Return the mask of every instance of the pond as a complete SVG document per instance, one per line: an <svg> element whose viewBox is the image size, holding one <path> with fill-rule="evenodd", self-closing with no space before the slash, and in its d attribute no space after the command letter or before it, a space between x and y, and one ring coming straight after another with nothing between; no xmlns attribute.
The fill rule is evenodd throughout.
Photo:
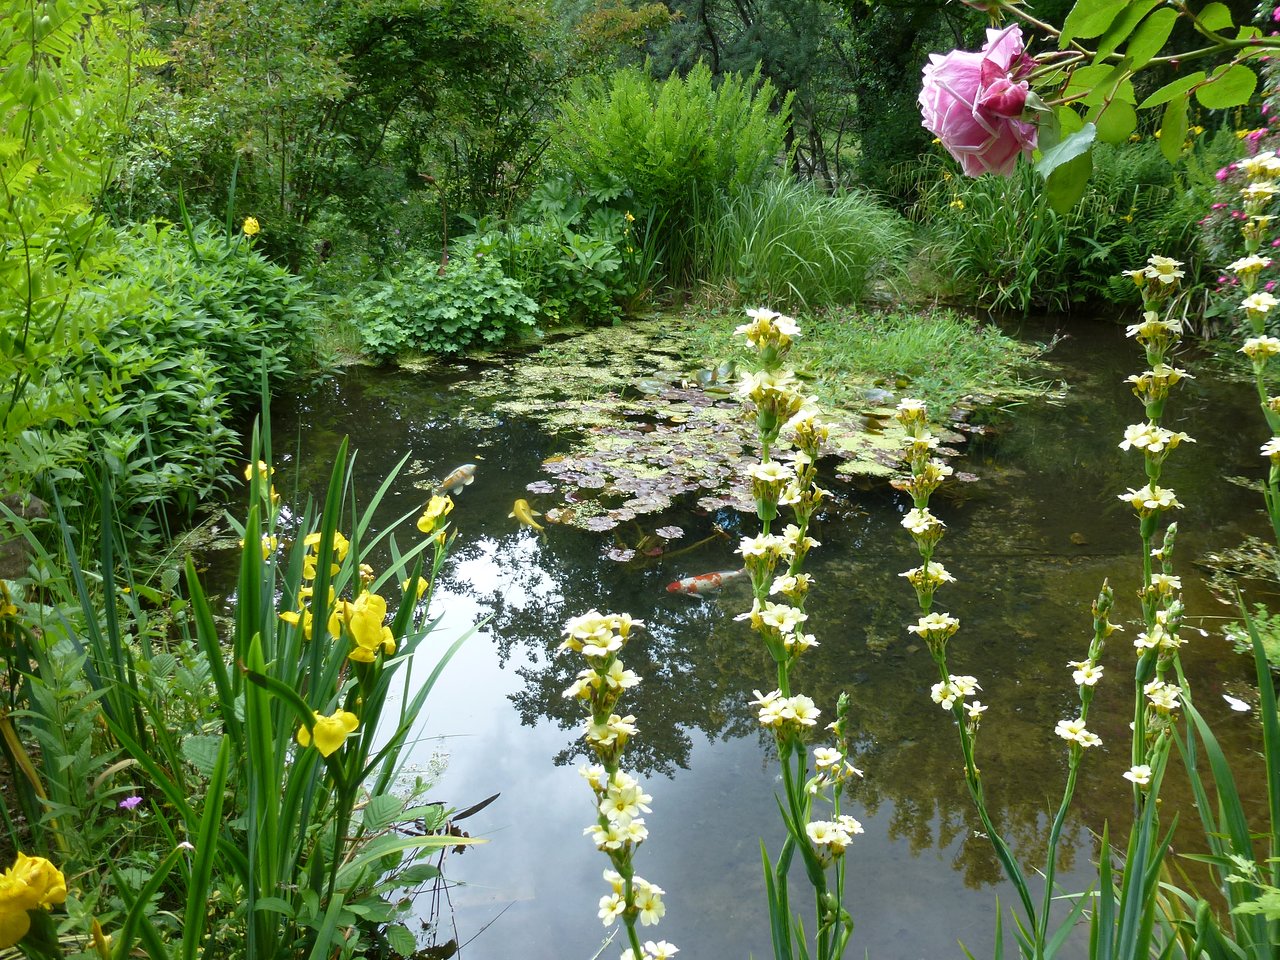
<svg viewBox="0 0 1280 960"><path fill-rule="evenodd" d="M772 688L773 664L737 615L750 605L746 582L693 599L664 589L677 578L736 567L736 538L757 524L728 508L700 509L691 493L605 533L551 523L540 533L508 516L517 497L544 511L551 502L545 460L562 473L575 448L555 409L510 411L500 401L521 359L504 363L461 364L419 373L354 369L273 410L276 461L311 490L320 485L343 435L357 451L358 489L368 496L402 457L410 458L379 515L382 526L419 507L433 484L461 463L476 463L475 481L455 498L458 536L434 609L445 614L434 649L482 617L492 618L449 665L427 706L414 762L440 771L433 797L460 809L499 793L499 798L459 826L489 842L448 858L445 873L453 883L437 940L458 939L470 960L591 958L606 932L595 916L606 862L582 832L593 817L591 793L575 770L584 760L576 705L560 697L579 665L554 655L563 621L591 608L629 613L648 624L626 660L645 680L625 701L640 728L625 761L653 796L649 838L637 855L638 871L667 890L667 915L656 931L691 957L762 957L769 953L759 839L776 852L783 836L775 805L776 763L748 704L754 688ZM939 599L964 625L952 644L952 670L977 676L989 705L978 750L994 816L1025 862L1040 863L1067 760L1053 723L1078 712L1067 660L1083 659L1091 632L1089 604L1106 577L1116 586L1118 623L1137 617L1136 520L1116 495L1141 483L1141 458L1116 446L1141 409L1122 379L1138 369L1137 351L1117 326L1075 318L1046 359L1070 388L1061 399L1025 403L970 438L956 467L978 478L934 499L950 530L938 556L958 579ZM857 766L865 770L845 805L866 827L850 851L847 905L857 922L847 955L897 960L960 956L959 940L980 957L991 955L996 897L1013 902L967 797L950 720L929 700L933 664L904 628L916 615L912 591L896 574L919 562L899 521L908 504L882 480L852 484L825 471L821 481L836 494L813 533L821 543L808 560L816 585L807 608L821 646L804 660L797 685L829 712L840 689L850 691ZM1254 719L1227 710L1221 694L1250 697L1249 663L1231 653L1219 630L1231 613L1201 585L1192 562L1264 529L1260 496L1222 478L1261 475L1264 428L1250 402L1251 387L1203 374L1171 402L1166 425L1197 438L1168 461L1164 478L1182 500L1177 566L1185 579L1190 643L1183 653L1199 704L1235 757L1251 758ZM1131 629L1112 640L1090 724L1105 744L1088 755L1063 844L1062 888L1075 893L1088 885L1095 830L1127 823ZM681 528L664 555L619 561L617 551L660 526ZM1175 772L1163 795L1193 818L1183 776ZM1022 335L1046 340L1052 326L1029 326ZM1195 850L1193 829L1176 850Z"/></svg>

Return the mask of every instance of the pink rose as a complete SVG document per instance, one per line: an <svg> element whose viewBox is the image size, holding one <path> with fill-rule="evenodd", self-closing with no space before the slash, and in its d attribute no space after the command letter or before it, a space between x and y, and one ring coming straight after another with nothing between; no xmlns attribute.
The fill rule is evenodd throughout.
<svg viewBox="0 0 1280 960"><path fill-rule="evenodd" d="M925 127L937 136L949 153L959 161L965 174L974 177L990 172L1005 176L1012 174L1019 154L1029 157L1036 144L1037 126L1021 119L1029 90L1026 78L1035 62L1025 54L1020 28L1015 25L1002 30L988 29L987 42L980 52L953 51L945 56L933 54L923 70L923 87L919 98Z"/></svg>

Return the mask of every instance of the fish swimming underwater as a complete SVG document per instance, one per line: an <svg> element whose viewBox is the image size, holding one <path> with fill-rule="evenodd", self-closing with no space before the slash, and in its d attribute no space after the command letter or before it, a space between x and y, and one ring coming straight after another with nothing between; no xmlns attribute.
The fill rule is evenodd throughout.
<svg viewBox="0 0 1280 960"><path fill-rule="evenodd" d="M742 568L737 570L713 572L674 581L666 587L668 593L679 593L691 596L698 596L721 588L725 584L746 575L746 569Z"/></svg>
<svg viewBox="0 0 1280 960"><path fill-rule="evenodd" d="M460 466L447 475L436 489L440 491L448 490L453 494L459 494L465 486L473 483L476 467L475 463L468 463Z"/></svg>
<svg viewBox="0 0 1280 960"><path fill-rule="evenodd" d="M508 517L517 519L520 524L539 531L545 530L544 526L538 523L534 517L543 515L532 509L527 500L521 498L514 501L512 513L508 513Z"/></svg>

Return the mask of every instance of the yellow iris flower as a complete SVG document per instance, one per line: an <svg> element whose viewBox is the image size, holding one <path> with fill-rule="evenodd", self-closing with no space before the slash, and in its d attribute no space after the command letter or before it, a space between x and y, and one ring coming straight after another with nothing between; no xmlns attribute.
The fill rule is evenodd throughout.
<svg viewBox="0 0 1280 960"><path fill-rule="evenodd" d="M67 894L64 875L47 859L40 857L29 857L19 851L13 866L0 875L0 948L11 948L26 935L30 927L28 911L42 908L47 909L65 902Z"/></svg>
<svg viewBox="0 0 1280 960"><path fill-rule="evenodd" d="M447 496L433 495L424 509L424 513L417 522L418 529L424 534L429 535L442 525L441 521L452 511L454 505L452 499Z"/></svg>
<svg viewBox="0 0 1280 960"><path fill-rule="evenodd" d="M359 722L355 714L339 709L330 716L315 714L313 731L309 732L305 725L300 727L296 735L297 742L305 748L312 744L314 735L314 744L324 757L329 757L340 748L348 735L357 729Z"/></svg>

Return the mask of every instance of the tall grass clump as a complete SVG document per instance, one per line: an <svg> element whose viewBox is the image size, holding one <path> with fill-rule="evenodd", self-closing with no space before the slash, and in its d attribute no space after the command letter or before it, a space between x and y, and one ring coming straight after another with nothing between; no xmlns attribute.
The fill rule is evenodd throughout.
<svg viewBox="0 0 1280 960"><path fill-rule="evenodd" d="M552 130L548 154L549 168L569 178L575 191L593 204L627 211L658 234L657 245L670 282L688 286L696 259L691 230L697 224L715 216L717 200L758 188L786 153L784 141L790 113L790 97L782 98L781 110L773 110L777 91L757 73L747 76L730 74L714 81L708 67L700 62L685 76L656 80L637 67L616 71L608 81L580 82L563 104ZM643 236L634 246L643 246L650 241Z"/></svg>
<svg viewBox="0 0 1280 960"><path fill-rule="evenodd" d="M988 308L1022 311L1033 309L1068 310L1075 304L1100 301L1135 303L1134 287L1120 276L1125 265L1143 259L1149 249L1162 249L1188 264L1188 275L1194 279L1201 267L1195 226L1213 183L1214 157L1220 149L1217 139L1202 141L1190 159L1172 169L1153 141L1120 146L1096 145L1094 152L1094 172L1083 197L1066 215L1056 213L1043 202L1043 180L1030 165L1019 165L1011 177L960 178L937 164L927 164L918 174L927 183L915 212L928 231L927 255L945 293L965 298Z"/></svg>
<svg viewBox="0 0 1280 960"><path fill-rule="evenodd" d="M406 754L421 710L442 669L467 635L433 651L425 642L439 619L428 615L433 587L448 550L450 500L433 496L416 525L424 536L402 553L388 531L374 536L371 517L394 480L394 470L365 508L357 508L345 442L335 460L323 505L283 506L267 463L255 458L245 471L249 491L232 617L219 622L191 558L185 562L185 590L175 569L156 586L142 582L114 535L110 488L104 489L101 552L93 565L82 563L63 524L66 577L51 595L21 585L0 604L0 649L9 679L0 716L0 747L10 775L0 806L12 846L47 859L75 882L59 925L64 943L19 937L28 957L59 957L96 947L99 957L194 960L198 957L342 958L416 950L404 891L439 875L423 857L471 840L447 835L446 810L424 801L428 783L406 775ZM42 564L59 563L29 536ZM375 556L390 553L386 569L374 571ZM6 925L0 947L13 945Z"/></svg>
<svg viewBox="0 0 1280 960"><path fill-rule="evenodd" d="M858 302L876 281L893 282L901 276L910 238L905 220L867 194L855 191L830 196L814 185L790 179L778 179L720 199L715 215L695 225L696 274L709 289L748 301L768 300L797 309Z"/></svg>
<svg viewBox="0 0 1280 960"><path fill-rule="evenodd" d="M912 393L938 409L948 410L967 395L1015 395L1028 387L1022 370L1041 348L1007 336L993 323L981 323L966 314L947 309L868 311L844 308L816 312L804 320L809 335L793 345L795 359L808 373L818 400L830 406L855 406L865 402L865 391L870 384L897 386L909 382ZM712 314L699 323L695 332L703 354L746 364L751 354L739 346L727 318Z"/></svg>

